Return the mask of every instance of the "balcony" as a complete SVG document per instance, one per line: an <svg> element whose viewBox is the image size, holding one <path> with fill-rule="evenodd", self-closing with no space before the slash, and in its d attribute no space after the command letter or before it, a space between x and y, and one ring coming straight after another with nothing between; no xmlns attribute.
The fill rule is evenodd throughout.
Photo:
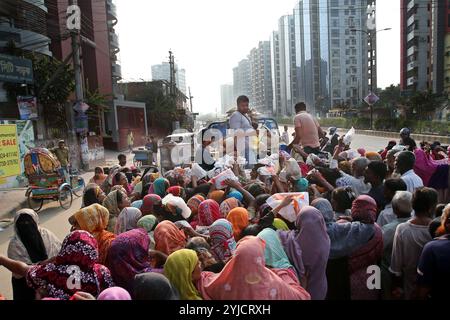
<svg viewBox="0 0 450 320"><path fill-rule="evenodd" d="M412 15L407 21L407 27L408 27L415 22L415 15Z"/></svg>
<svg viewBox="0 0 450 320"><path fill-rule="evenodd" d="M411 86L417 83L418 82L417 77L414 76L407 79L407 85L410 86Z"/></svg>
<svg viewBox="0 0 450 320"><path fill-rule="evenodd" d="M112 32L110 32L109 38L111 46L114 48L119 48L119 42L117 34L116 34Z"/></svg>
<svg viewBox="0 0 450 320"><path fill-rule="evenodd" d="M116 5L111 1L113 0L108 0L107 3L107 8L108 20L117 20L117 9Z"/></svg>
<svg viewBox="0 0 450 320"><path fill-rule="evenodd" d="M115 78L120 79L122 78L121 67L119 64L115 63L113 63L112 66L112 76Z"/></svg>
<svg viewBox="0 0 450 320"><path fill-rule="evenodd" d="M418 62L414 61L407 64L407 71L410 71L416 68L417 67L417 63Z"/></svg>
<svg viewBox="0 0 450 320"><path fill-rule="evenodd" d="M411 41L413 38L414 40L415 34L414 30L410 32L407 34L407 42Z"/></svg>
<svg viewBox="0 0 450 320"><path fill-rule="evenodd" d="M408 47L407 54L408 57L412 55L416 52L418 51L418 46L415 45L413 46L409 48Z"/></svg>

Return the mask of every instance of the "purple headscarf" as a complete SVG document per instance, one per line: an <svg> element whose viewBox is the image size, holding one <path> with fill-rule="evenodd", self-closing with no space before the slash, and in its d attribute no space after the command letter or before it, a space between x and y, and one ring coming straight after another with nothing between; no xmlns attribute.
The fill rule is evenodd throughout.
<svg viewBox="0 0 450 320"><path fill-rule="evenodd" d="M440 165L448 165L448 159L438 160L433 160L430 156L426 154L424 150L417 148L414 152L416 159L414 167L414 172L422 179L425 186L429 186L429 181Z"/></svg>
<svg viewBox="0 0 450 320"><path fill-rule="evenodd" d="M284 248L290 260L293 264L300 278L306 276L308 280L306 289L310 294L312 300L322 300L326 298L327 289L326 268L330 250L330 241L323 216L320 211L313 207L307 206L302 209L299 214L295 223L297 230L289 231L278 231Z"/></svg>
<svg viewBox="0 0 450 320"><path fill-rule="evenodd" d="M137 229L134 229L118 235L112 243L107 256L106 265L110 270L116 285L125 289L132 294L134 277L137 274L148 272L159 272L151 268L149 256L148 254L150 239L146 230L141 228Z"/></svg>

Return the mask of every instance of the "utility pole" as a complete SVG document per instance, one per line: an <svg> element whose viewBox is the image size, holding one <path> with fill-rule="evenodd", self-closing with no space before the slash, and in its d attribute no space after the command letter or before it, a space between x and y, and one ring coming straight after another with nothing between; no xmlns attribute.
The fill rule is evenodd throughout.
<svg viewBox="0 0 450 320"><path fill-rule="evenodd" d="M77 117L77 121L86 121L86 125L87 125L87 117L82 110L82 105L84 98L83 89L82 70L80 54L80 29L75 28L70 30L72 50L72 58L75 77L75 95L76 99L75 106L78 114ZM88 129L87 126L80 133L80 137L81 163L84 168L88 168L89 162L84 155L90 151L88 151L87 134ZM70 114L72 125L72 129L74 129L74 109L72 106L70 109ZM78 5L77 0L69 0L69 5ZM76 137L74 140L77 141Z"/></svg>
<svg viewBox="0 0 450 320"><path fill-rule="evenodd" d="M83 92L82 79L81 70L80 51L80 47L79 40L80 30L74 29L70 30L71 35L72 53L73 64L75 76L75 88L76 102L80 104L83 100ZM69 5L77 5L77 0L69 0Z"/></svg>
<svg viewBox="0 0 450 320"><path fill-rule="evenodd" d="M175 72L175 66L173 52L171 51L169 51L169 55L170 73L170 93L173 97L175 94L176 81Z"/></svg>
<svg viewBox="0 0 450 320"><path fill-rule="evenodd" d="M193 113L193 108L192 99L194 98L191 94L191 90L189 86L188 88L189 92L190 108L191 113Z"/></svg>

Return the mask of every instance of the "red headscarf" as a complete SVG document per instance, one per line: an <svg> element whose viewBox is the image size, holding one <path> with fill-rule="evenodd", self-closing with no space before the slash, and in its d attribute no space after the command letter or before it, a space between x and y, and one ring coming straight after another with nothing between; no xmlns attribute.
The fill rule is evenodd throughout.
<svg viewBox="0 0 450 320"><path fill-rule="evenodd" d="M145 215L153 214L154 212L154 206L157 205L161 205L162 201L161 197L159 195L153 194L147 194L143 199L143 203L140 209L142 213L143 217Z"/></svg>
<svg viewBox="0 0 450 320"><path fill-rule="evenodd" d="M198 209L198 225L201 226L209 226L213 224L214 222L222 217L220 213L220 209L219 205L215 200L209 199L204 201L200 204L200 205Z"/></svg>
<svg viewBox="0 0 450 320"><path fill-rule="evenodd" d="M377 210L377 204L375 200L371 197L366 195L361 195L354 201L351 209L351 213L353 220L358 221L365 224L374 224L376 220Z"/></svg>

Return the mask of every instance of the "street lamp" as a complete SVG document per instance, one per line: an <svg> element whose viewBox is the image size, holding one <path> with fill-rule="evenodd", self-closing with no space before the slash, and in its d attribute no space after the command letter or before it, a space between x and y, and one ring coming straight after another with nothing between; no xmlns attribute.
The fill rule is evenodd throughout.
<svg viewBox="0 0 450 320"><path fill-rule="evenodd" d="M373 55L373 41L372 36L377 33L383 31L388 31L393 29L391 28L387 28L378 30L372 33L371 31L364 30L353 28L350 29L351 32L361 32L366 33L370 42L370 63L371 61L370 68L370 76L371 82L370 87L371 89L371 93L373 93L373 66L374 62ZM374 105L370 104L370 129L373 130L373 106Z"/></svg>

